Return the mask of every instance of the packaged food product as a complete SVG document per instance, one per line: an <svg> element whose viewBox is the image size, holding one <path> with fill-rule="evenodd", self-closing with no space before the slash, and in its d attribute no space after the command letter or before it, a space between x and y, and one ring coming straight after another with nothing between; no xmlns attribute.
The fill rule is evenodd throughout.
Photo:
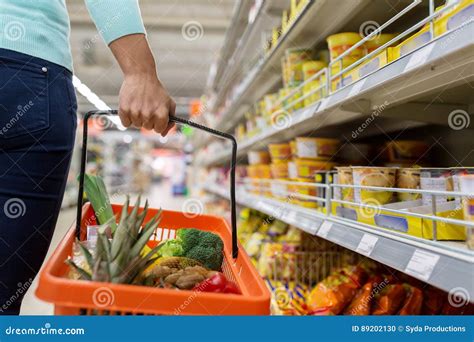
<svg viewBox="0 0 474 342"><path fill-rule="evenodd" d="M423 295L422 291L418 288L407 284L405 284L406 296L403 304L398 314L401 315L419 315L421 312L423 301Z"/></svg>
<svg viewBox="0 0 474 342"><path fill-rule="evenodd" d="M405 299L406 293L404 286L401 284L390 284L383 288L379 295L376 296L375 301L373 308L372 315L392 315L398 312Z"/></svg>
<svg viewBox="0 0 474 342"><path fill-rule="evenodd" d="M459 177L460 189L461 192L471 194L471 197L466 197L462 199L464 219L467 221L474 222L474 175L464 175ZM472 228L468 230L467 244L470 249L474 249L474 229Z"/></svg>
<svg viewBox="0 0 474 342"><path fill-rule="evenodd" d="M272 94L268 94L264 96L264 115L266 116L270 116L275 110L276 104L277 106L278 97L278 93L274 93Z"/></svg>
<svg viewBox="0 0 474 342"><path fill-rule="evenodd" d="M291 160L291 149L289 144L285 143L281 144L269 144L268 147L272 162L286 161L287 162L290 158Z"/></svg>
<svg viewBox="0 0 474 342"><path fill-rule="evenodd" d="M358 57L346 56L341 60L332 65L330 71L332 80L331 83L331 89L334 91L338 89L351 83L353 78L350 78L350 71L343 73L343 75L334 78L334 76L351 65L359 59Z"/></svg>
<svg viewBox="0 0 474 342"><path fill-rule="evenodd" d="M345 185L353 185L353 177L352 168L350 167L336 167L338 178L338 184ZM341 188L341 199L345 201L353 201L354 199L354 189L352 188Z"/></svg>
<svg viewBox="0 0 474 342"><path fill-rule="evenodd" d="M395 60L399 58L408 54L421 46L426 44L431 41L432 37L429 25L426 25L416 33L412 35L404 40L399 44L391 49L392 60Z"/></svg>
<svg viewBox="0 0 474 342"><path fill-rule="evenodd" d="M443 191L453 191L454 186L453 181L451 170L448 168L421 168L420 173L420 187L422 190ZM431 205L433 197L431 194L422 194L422 201L423 205ZM443 195L435 195L436 202L441 204L447 202L451 197Z"/></svg>
<svg viewBox="0 0 474 342"><path fill-rule="evenodd" d="M331 61L335 59L362 39L359 33L353 32L346 32L332 35L327 37L327 41L329 49ZM353 57L358 59L362 58L365 54L365 46L360 46L352 51L348 56Z"/></svg>
<svg viewBox="0 0 474 342"><path fill-rule="evenodd" d="M295 158L295 162L297 170L297 174L299 178L305 178L310 180L313 180L314 173L318 171L325 170L330 170L335 167L336 163L328 161L322 161L307 159L299 158Z"/></svg>
<svg viewBox="0 0 474 342"><path fill-rule="evenodd" d="M248 155L248 160L250 165L265 164L269 164L270 162L270 154L266 151L249 151L247 155Z"/></svg>
<svg viewBox="0 0 474 342"><path fill-rule="evenodd" d="M374 297L374 290L382 280L382 277L377 276L370 279L360 288L348 307L344 311L344 315L370 315L372 304Z"/></svg>
<svg viewBox="0 0 474 342"><path fill-rule="evenodd" d="M286 161L280 161L276 163L272 163L270 166L271 168L272 177L276 179L284 179L288 178L288 162Z"/></svg>
<svg viewBox="0 0 474 342"><path fill-rule="evenodd" d="M297 188L297 192L300 194L307 196L316 196L317 190L316 186L306 185L308 184L303 184L299 185L298 183ZM298 178L297 181L303 183L312 183L305 178Z"/></svg>
<svg viewBox="0 0 474 342"><path fill-rule="evenodd" d="M296 141L294 140L292 140L289 142L290 146L290 150L293 157L296 157L297 156L297 152Z"/></svg>
<svg viewBox="0 0 474 342"><path fill-rule="evenodd" d="M442 13L440 17L435 20L434 27L434 32L436 37L441 35L448 31L455 29L461 25L474 17L474 4L472 0L459 0L457 5L454 6L450 9Z"/></svg>
<svg viewBox="0 0 474 342"><path fill-rule="evenodd" d="M421 314L426 315L438 315L443 307L446 296L444 292L434 287L430 286L425 288L423 292L423 301L422 310Z"/></svg>
<svg viewBox="0 0 474 342"><path fill-rule="evenodd" d="M318 159L322 160L326 160L334 156L337 152L341 142L337 139L324 138L302 137L296 137L296 154L298 158Z"/></svg>
<svg viewBox="0 0 474 342"><path fill-rule="evenodd" d="M391 162L404 161L417 161L424 157L428 151L429 147L426 143L422 141L408 140L395 140L386 143L383 148L385 156L387 161Z"/></svg>
<svg viewBox="0 0 474 342"><path fill-rule="evenodd" d="M397 179L396 184L398 188L409 189L420 189L420 168L398 168L397 171ZM416 200L421 198L421 194L417 193L413 193L399 192L397 194L399 201L407 201Z"/></svg>
<svg viewBox="0 0 474 342"><path fill-rule="evenodd" d="M310 310L314 312L317 312L322 309L328 310L328 313L336 315L342 312L346 306L350 303L360 287L366 275L365 271L361 268L357 266L354 266L341 271L335 272L319 283L313 288L307 298L307 304Z"/></svg>
<svg viewBox="0 0 474 342"><path fill-rule="evenodd" d="M378 167L352 167L354 185L361 186L365 186L386 187L393 188L395 185L396 168ZM393 191L381 191L361 189L356 188L354 191L354 198L357 203L365 203L383 205L391 202L393 198Z"/></svg>
<svg viewBox="0 0 474 342"><path fill-rule="evenodd" d="M259 178L258 171L258 165L250 165L246 167L247 171L247 176L250 178Z"/></svg>
<svg viewBox="0 0 474 342"><path fill-rule="evenodd" d="M312 55L312 51L310 49L300 48L290 48L285 51L285 56L288 63L297 63L302 62L308 60L310 60Z"/></svg>
<svg viewBox="0 0 474 342"><path fill-rule="evenodd" d="M326 67L326 63L325 63L321 61L314 60L310 60L312 61L308 61L304 62L302 66L303 76L304 81L308 80L314 75L322 69Z"/></svg>
<svg viewBox="0 0 474 342"><path fill-rule="evenodd" d="M367 51L367 55L396 37L396 34L388 33L384 33L386 34L381 34L377 35L370 40L368 40L365 44Z"/></svg>
<svg viewBox="0 0 474 342"><path fill-rule="evenodd" d="M296 164L293 160L292 160L288 162L288 177L291 179L295 179L299 176L298 175Z"/></svg>

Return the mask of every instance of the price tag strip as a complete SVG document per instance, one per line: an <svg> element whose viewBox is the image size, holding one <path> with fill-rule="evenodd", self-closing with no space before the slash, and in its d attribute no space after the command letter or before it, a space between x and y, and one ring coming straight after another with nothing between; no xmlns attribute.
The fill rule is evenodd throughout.
<svg viewBox="0 0 474 342"><path fill-rule="evenodd" d="M332 227L333 223L329 221L324 221L317 232L317 236L319 236L323 238L326 238Z"/></svg>
<svg viewBox="0 0 474 342"><path fill-rule="evenodd" d="M440 258L440 256L435 254L430 253L422 250L416 249L407 265L405 269L405 273L412 275L425 281L428 281L436 265Z"/></svg>
<svg viewBox="0 0 474 342"><path fill-rule="evenodd" d="M365 233L362 237L357 248L356 247L356 252L369 256L370 256L379 238L375 236L370 234Z"/></svg>

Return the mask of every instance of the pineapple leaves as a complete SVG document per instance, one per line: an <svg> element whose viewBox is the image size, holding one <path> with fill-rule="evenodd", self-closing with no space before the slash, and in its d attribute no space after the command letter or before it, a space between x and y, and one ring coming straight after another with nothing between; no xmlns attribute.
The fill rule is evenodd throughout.
<svg viewBox="0 0 474 342"><path fill-rule="evenodd" d="M78 245L79 249L85 260L85 266L81 267L71 259L65 261L66 263L79 274L80 279L107 282L127 284L144 284L147 280L144 272L156 259L158 246L150 250L145 255L143 252L144 247L158 226L161 220L161 210L144 225L145 220L148 215L149 205L147 200L142 210L140 210L140 195L133 208L129 208L130 200L128 195L120 214L119 222L115 230L110 231L110 226L102 227L98 232L96 244L93 251L89 250L81 241L75 241ZM89 273L86 269L90 269Z"/></svg>

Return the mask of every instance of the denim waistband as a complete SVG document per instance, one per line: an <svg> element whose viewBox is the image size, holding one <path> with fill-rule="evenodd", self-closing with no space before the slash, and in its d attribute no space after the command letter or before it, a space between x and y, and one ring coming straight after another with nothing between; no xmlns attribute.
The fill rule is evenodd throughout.
<svg viewBox="0 0 474 342"><path fill-rule="evenodd" d="M72 74L70 70L69 70L63 66L57 64L37 57L32 56L19 52L2 48L0 48L0 63L3 59L6 61L10 60L27 65L34 67L46 67L50 75L60 74L61 73L68 78L72 78Z"/></svg>

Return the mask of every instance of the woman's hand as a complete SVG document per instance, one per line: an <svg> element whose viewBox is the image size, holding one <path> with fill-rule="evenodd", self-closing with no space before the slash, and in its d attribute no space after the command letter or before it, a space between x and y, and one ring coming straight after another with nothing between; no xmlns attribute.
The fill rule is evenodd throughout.
<svg viewBox="0 0 474 342"><path fill-rule="evenodd" d="M175 102L171 99L168 93L154 73L125 75L119 95L119 113L122 123L126 127L132 125L136 127L144 127L145 129L152 130L165 136L173 125L169 123L169 115L174 115L176 106Z"/></svg>
<svg viewBox="0 0 474 342"><path fill-rule="evenodd" d="M150 130L152 129L165 136L174 124L169 122L169 116L175 114L176 105L158 78L154 59L145 37L143 34L134 34L119 38L111 43L110 47L122 70L124 75L124 80L121 87L119 95L119 115L124 126L128 127L132 125L138 128L143 127Z"/></svg>

